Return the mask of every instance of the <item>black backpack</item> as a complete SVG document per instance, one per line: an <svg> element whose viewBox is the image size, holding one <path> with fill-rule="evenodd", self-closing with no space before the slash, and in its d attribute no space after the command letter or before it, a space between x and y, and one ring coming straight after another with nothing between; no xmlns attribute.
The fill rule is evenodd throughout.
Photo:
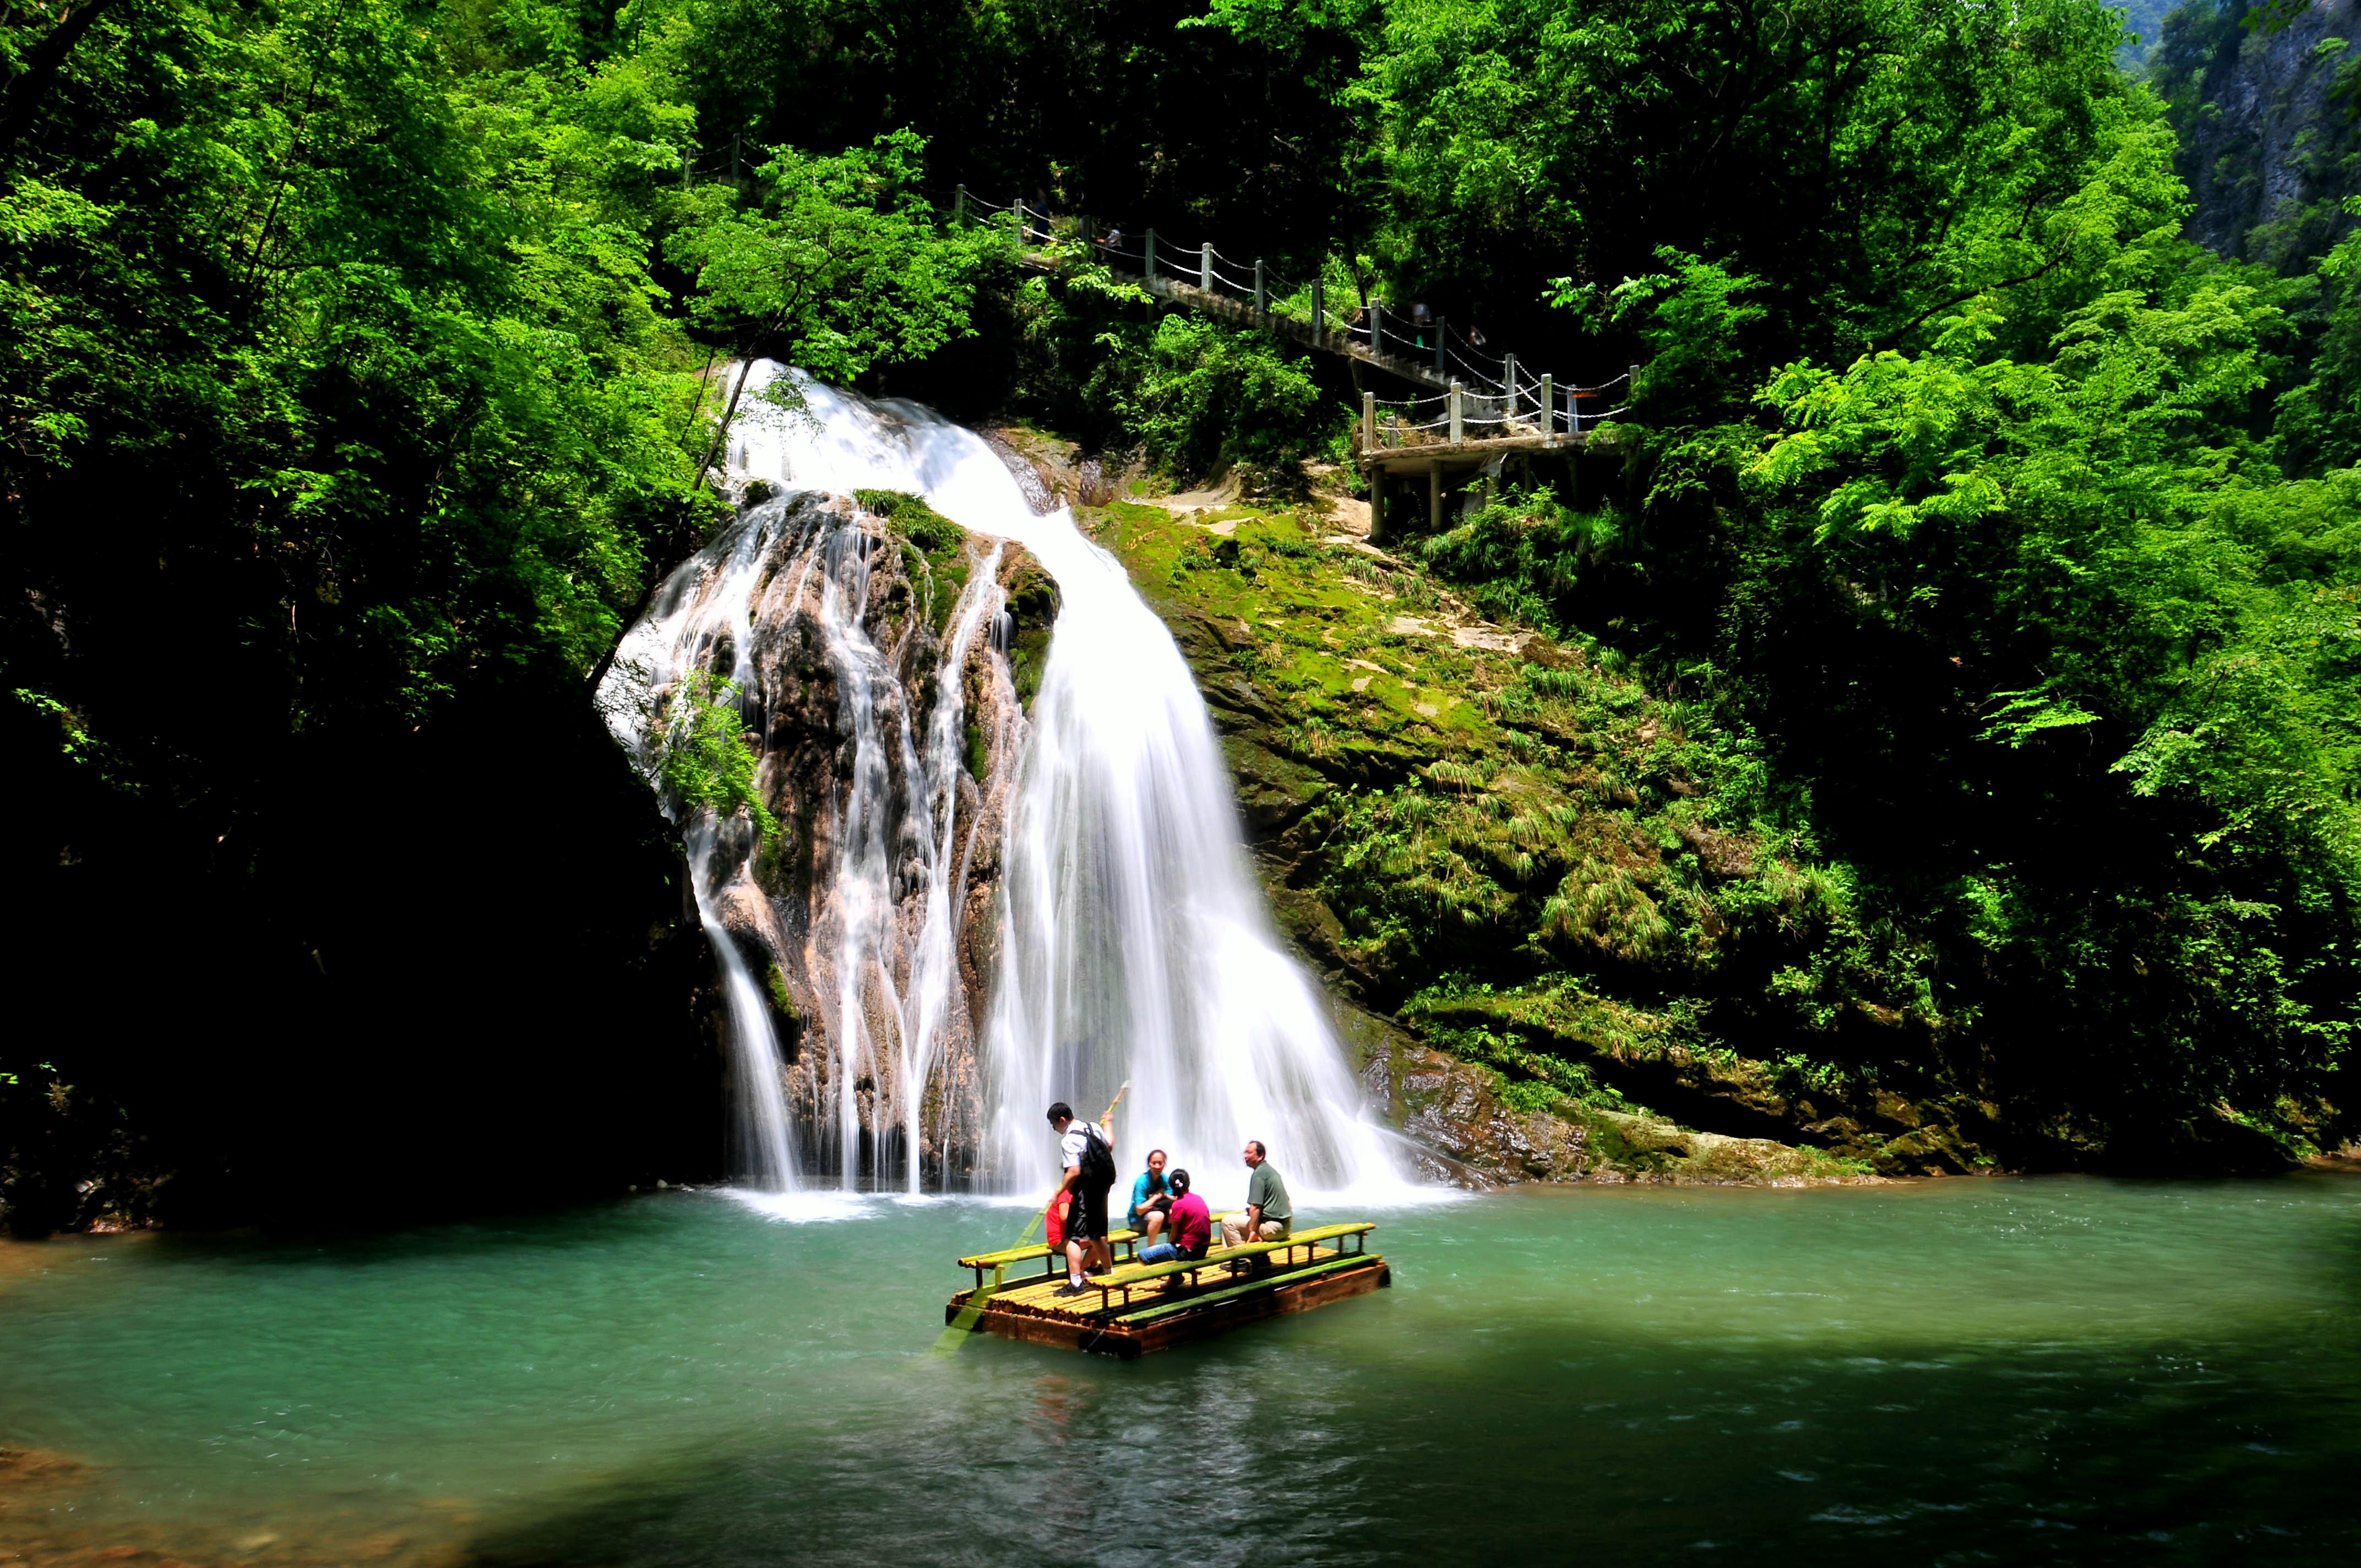
<svg viewBox="0 0 2361 1568"><path fill-rule="evenodd" d="M1079 1185L1085 1190L1102 1190L1111 1187L1116 1179L1117 1172L1111 1146L1093 1124L1083 1124L1085 1145L1079 1165Z"/></svg>

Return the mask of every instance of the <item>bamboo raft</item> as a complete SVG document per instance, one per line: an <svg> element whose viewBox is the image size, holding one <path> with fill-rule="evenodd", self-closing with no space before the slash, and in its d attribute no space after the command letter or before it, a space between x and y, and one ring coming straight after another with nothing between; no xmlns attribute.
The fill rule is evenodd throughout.
<svg viewBox="0 0 2361 1568"><path fill-rule="evenodd" d="M1222 1332L1246 1322L1318 1307L1391 1285L1386 1259L1365 1249L1374 1223L1358 1222L1306 1229L1282 1241L1213 1249L1201 1260L1143 1266L1136 1260L1137 1233L1118 1230L1108 1239L1123 1254L1113 1272L1090 1277L1091 1293L1073 1297L1056 1294L1068 1282L1061 1255L1040 1245L959 1258L958 1266L974 1272L975 1285L950 1297L945 1322L956 1325L973 1306L974 1331L1126 1359ZM1037 1259L1045 1272L1009 1280L1009 1272Z"/></svg>

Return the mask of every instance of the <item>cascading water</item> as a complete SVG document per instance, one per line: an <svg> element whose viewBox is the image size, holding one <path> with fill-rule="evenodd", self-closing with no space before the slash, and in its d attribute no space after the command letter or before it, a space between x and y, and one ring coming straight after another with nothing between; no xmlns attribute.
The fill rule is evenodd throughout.
<svg viewBox="0 0 2361 1568"><path fill-rule="evenodd" d="M917 1190L928 1146L944 1168L976 1129L959 1124L958 1095L938 1095L939 1124L924 1125L927 1090L950 1046L972 1035L961 993L956 929L973 838L1000 810L994 795L962 779L970 674L983 682L994 732L981 739L986 757L1014 757L1017 707L1004 663L978 642L1003 614L998 544L981 554L937 636L925 618L875 604L876 561L889 540L878 520L821 496L799 495L761 504L674 575L625 641L600 696L611 727L638 757L683 831L698 917L716 952L727 1013L740 1146L733 1173L771 1192L795 1190L798 1167L850 1189L865 1177ZM756 787L796 817L780 833L811 848L807 874L785 867L790 849L774 841L768 869L752 821L675 800L662 784L661 759L693 709L681 699L697 671L726 679L762 755ZM784 1014L803 1025L805 1059L790 1071L775 1021ZM922 726L913 716L920 685L932 708ZM810 1153L796 1160L798 1128Z"/></svg>
<svg viewBox="0 0 2361 1568"><path fill-rule="evenodd" d="M993 999L980 1054L984 1106L979 1179L1007 1190L1031 1190L1049 1156L1042 1107L1060 1098L1093 1114L1126 1080L1134 1086L1119 1134L1129 1156L1164 1146L1179 1163L1227 1169L1246 1138L1259 1137L1302 1190L1408 1190L1390 1135L1369 1120L1313 983L1279 942L1246 863L1232 788L1207 712L1180 650L1113 557L1082 535L1065 508L1037 515L1008 467L981 438L914 404L862 400L797 378L803 414L762 408L743 421L730 455L741 471L799 490L910 490L971 532L1022 543L1058 582L1061 603L1006 829ZM929 892L902 1014L918 1047L902 1050L909 1116L921 1096L929 1021L955 1010L944 962L965 869L951 871L952 818L943 773L958 722L938 707L924 758L902 776L928 782L905 819L934 825ZM868 846L839 841L836 899L851 928L874 918L853 913L876 878ZM859 1010L843 992L832 1050L851 1061L868 1047ZM858 697L847 695L847 721L864 733ZM878 793L857 761L851 788ZM906 1184L917 1188L916 1137Z"/></svg>
<svg viewBox="0 0 2361 1568"><path fill-rule="evenodd" d="M608 723L653 783L669 724L686 719L686 708L668 702L690 671L717 655L729 663L729 678L742 689L752 679L751 604L759 565L767 557L776 520L758 518L727 533L666 580L652 603L649 615L630 630L598 696ZM732 1058L730 1081L738 1140L732 1173L768 1191L793 1191L799 1185L785 1098L779 1044L762 994L721 915L722 891L749 882L754 845L744 818L722 820L711 807L690 811L658 786L659 798L684 835L693 900L721 972Z"/></svg>

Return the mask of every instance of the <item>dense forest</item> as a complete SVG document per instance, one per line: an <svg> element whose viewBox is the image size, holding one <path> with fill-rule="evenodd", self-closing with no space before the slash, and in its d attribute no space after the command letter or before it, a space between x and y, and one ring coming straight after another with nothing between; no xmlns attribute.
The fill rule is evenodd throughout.
<svg viewBox="0 0 2361 1568"><path fill-rule="evenodd" d="M1761 974L1707 1045L1841 1078L1911 1062L1989 1108L2010 1163L2174 1167L2294 1157L2350 1135L2341 1072L2361 993L2361 246L2331 170L2259 240L2193 237L2191 184L2222 181L2229 148L2190 168L2214 80L2291 18L2194 3L2129 73L2123 13L2090 0L1975 8L1943 0L630 0L616 10L544 0L85 0L5 13L0 111L6 734L21 803L9 844L18 1017L0 1051L0 1197L19 1226L443 1205L596 1189L712 1164L711 1086L686 1002L704 962L664 825L591 710L588 685L656 578L718 525L716 366L754 352L970 415L1013 414L1191 477L1238 462L1271 476L1342 449L1349 389L1276 339L1147 312L1115 290L1028 275L1007 226L946 221L957 185L1205 237L1366 298L1434 301L1544 365L1641 369L1611 484L1500 495L1404 551L1492 615L1598 647L1683 708L1719 762L1711 808L1780 850L1810 894L1759 908ZM1409 957L1396 996L1656 962L1628 934L1704 953L1749 915L1658 897L1639 923L1588 916L1579 880L1527 889L1528 940L1466 953L1445 902L1371 891L1356 918ZM1356 806L1378 836L1416 815L1414 782ZM2330 82L2313 149L2349 142L2354 95Z"/></svg>

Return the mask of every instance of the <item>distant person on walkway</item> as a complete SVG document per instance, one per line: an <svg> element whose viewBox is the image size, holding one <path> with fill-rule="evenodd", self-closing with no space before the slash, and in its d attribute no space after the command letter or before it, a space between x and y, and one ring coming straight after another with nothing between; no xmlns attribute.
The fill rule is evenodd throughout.
<svg viewBox="0 0 2361 1568"><path fill-rule="evenodd" d="M1285 1240L1290 1233L1292 1211L1285 1185L1275 1168L1268 1164L1265 1146L1259 1140L1248 1140L1242 1156L1250 1172L1244 1212L1224 1217L1222 1225L1224 1247L1235 1247L1258 1241L1266 1242Z"/></svg>
<svg viewBox="0 0 2361 1568"><path fill-rule="evenodd" d="M1191 1177L1185 1169L1174 1169L1166 1179L1172 1201L1165 1234L1169 1238L1141 1248L1137 1255L1142 1264L1167 1263L1182 1260L1202 1260L1206 1255L1211 1240L1211 1215L1204 1200L1192 1192Z"/></svg>
<svg viewBox="0 0 2361 1568"><path fill-rule="evenodd" d="M1166 1151L1156 1149L1149 1152L1144 1171L1136 1179L1126 1215L1128 1224L1141 1235L1143 1243L1154 1243L1166 1223L1166 1213L1171 1202L1165 1176L1168 1158Z"/></svg>
<svg viewBox="0 0 2361 1568"><path fill-rule="evenodd" d="M1060 1294L1077 1294L1086 1289L1085 1272L1108 1272L1114 1264L1108 1241L1108 1198L1116 1177L1111 1134L1103 1126L1076 1121L1068 1103L1060 1101L1049 1107L1048 1118L1060 1135L1063 1177L1060 1190L1071 1195L1071 1205L1066 1229L1066 1252L1069 1263L1069 1283Z"/></svg>
<svg viewBox="0 0 2361 1568"><path fill-rule="evenodd" d="M1108 259L1112 259L1115 254L1119 251L1124 236L1119 225L1112 225L1102 237L1100 243L1104 251L1108 253Z"/></svg>

